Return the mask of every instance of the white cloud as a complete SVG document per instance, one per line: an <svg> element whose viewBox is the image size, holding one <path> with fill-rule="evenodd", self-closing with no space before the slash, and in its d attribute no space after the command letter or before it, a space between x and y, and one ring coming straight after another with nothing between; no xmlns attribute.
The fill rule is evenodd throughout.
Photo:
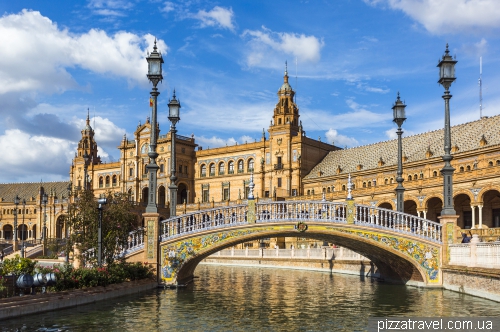
<svg viewBox="0 0 500 332"><path fill-rule="evenodd" d="M228 29L234 31L235 27L233 23L234 15L232 8L227 9L217 6L209 11L201 10L196 14L192 17L199 19L201 22L201 26L204 27L211 26L224 29Z"/></svg>
<svg viewBox="0 0 500 332"><path fill-rule="evenodd" d="M500 7L497 0L392 0L364 0L365 3L375 6L378 5L386 5L393 9L397 9L402 11L424 26L430 33L440 34L447 33L468 32L500 27Z"/></svg>
<svg viewBox="0 0 500 332"><path fill-rule="evenodd" d="M131 8L135 5L131 1L119 0L91 0L87 6L94 12L92 13L103 16L110 16L114 17L119 16L125 16L123 11Z"/></svg>
<svg viewBox="0 0 500 332"><path fill-rule="evenodd" d="M337 146L342 147L346 146L351 147L359 145L358 141L354 138L349 137L338 133L337 130L330 128L325 134L325 135L327 139L327 143L336 145Z"/></svg>
<svg viewBox="0 0 500 332"><path fill-rule="evenodd" d="M210 137L200 136L195 136L196 143L205 149L210 148L214 148L228 146L238 145L250 143L254 143L256 140L256 138L244 135L237 139L232 137L225 139L218 137L214 136Z"/></svg>
<svg viewBox="0 0 500 332"><path fill-rule="evenodd" d="M67 72L66 68L79 67L100 74L107 74L128 79L129 84L147 84L147 64L145 60L146 50L151 50L153 45L154 37L148 34L141 36L125 32L118 32L112 36L101 30L92 29L86 33L80 34L74 34L65 29L61 29L53 22L36 11L23 10L20 14L6 15L0 18L0 72L0 94L11 92L32 92L58 93L79 87L72 76ZM159 49L165 54L168 49L167 45L160 40L158 44Z"/></svg>
<svg viewBox="0 0 500 332"><path fill-rule="evenodd" d="M301 61L315 63L319 61L321 56L321 50L324 45L323 40L313 36L307 36L303 34L274 32L262 26L262 30L245 30L241 36L249 38L248 44L247 65L251 67L254 66L261 66L268 67L270 63L270 59L278 57L282 59L283 55L288 55ZM282 64L282 60L278 61Z"/></svg>
<svg viewBox="0 0 500 332"><path fill-rule="evenodd" d="M163 8L159 9L163 12L167 13L173 11L175 8L174 4L171 2L167 2L169 1L165 2Z"/></svg>
<svg viewBox="0 0 500 332"><path fill-rule="evenodd" d="M69 166L76 147L75 143L67 140L44 136L32 136L17 129L13 130L7 130L4 135L0 135L0 154L3 158L0 164L1 182L30 181L40 181L40 177L43 176L45 181L66 178L69 171Z"/></svg>

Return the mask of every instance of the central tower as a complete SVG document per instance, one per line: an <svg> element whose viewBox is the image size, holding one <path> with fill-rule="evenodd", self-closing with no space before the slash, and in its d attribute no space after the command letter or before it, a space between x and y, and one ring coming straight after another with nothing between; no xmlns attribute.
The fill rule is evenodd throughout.
<svg viewBox="0 0 500 332"><path fill-rule="evenodd" d="M274 109L273 120L268 131L272 135L275 133L284 133L285 131L293 136L297 135L300 127L299 116L299 111L297 106L294 101L295 93L289 83L289 78L286 63L285 66L284 81L277 93L279 100Z"/></svg>

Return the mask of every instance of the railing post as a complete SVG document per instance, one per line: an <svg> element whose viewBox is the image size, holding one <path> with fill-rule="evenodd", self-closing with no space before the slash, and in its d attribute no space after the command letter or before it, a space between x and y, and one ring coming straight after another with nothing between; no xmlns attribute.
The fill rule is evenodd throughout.
<svg viewBox="0 0 500 332"><path fill-rule="evenodd" d="M231 255L233 258L234 254L234 247L231 247Z"/></svg>
<svg viewBox="0 0 500 332"><path fill-rule="evenodd" d="M264 251L264 248L259 248L259 257L263 258L264 254L263 255Z"/></svg>
<svg viewBox="0 0 500 332"><path fill-rule="evenodd" d="M247 246L245 249L245 257L248 257L248 254L249 250Z"/></svg>
<svg viewBox="0 0 500 332"><path fill-rule="evenodd" d="M295 249L293 246L291 249L291 258L294 258L295 256Z"/></svg>

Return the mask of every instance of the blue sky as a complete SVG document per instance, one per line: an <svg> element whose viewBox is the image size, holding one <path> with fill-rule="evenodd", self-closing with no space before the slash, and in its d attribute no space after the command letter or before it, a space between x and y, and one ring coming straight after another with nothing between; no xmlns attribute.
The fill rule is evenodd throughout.
<svg viewBox="0 0 500 332"><path fill-rule="evenodd" d="M116 148L124 134L131 137L139 122L143 123L150 112L146 54L156 37L165 62L158 107L161 134L169 130L167 102L174 88L181 103L181 120L177 127L181 135L195 135L197 143L205 149L260 139L263 128L268 129L287 60L291 86L297 91L297 100L304 128L309 137L348 147L368 144L396 137L391 108L399 91L407 106L407 119L403 126L404 136L442 128L444 115L443 88L437 84L438 72L436 66L448 42L451 53L457 56L456 80L451 89L451 120L453 125L479 119L479 56L483 57L483 116L500 114L500 9L495 0L439 0L233 1L204 1L112 0L64 1L0 1L0 156L0 182L21 182L62 180L68 178L69 167L89 108L100 153L104 161L115 161L119 156Z"/></svg>

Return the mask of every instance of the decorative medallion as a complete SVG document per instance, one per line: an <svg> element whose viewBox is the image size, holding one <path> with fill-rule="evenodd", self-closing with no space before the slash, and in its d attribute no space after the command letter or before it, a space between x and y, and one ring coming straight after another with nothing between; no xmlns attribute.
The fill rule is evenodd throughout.
<svg viewBox="0 0 500 332"><path fill-rule="evenodd" d="M295 229L300 232L305 232L308 228L307 224L303 223L305 222L300 221L295 225Z"/></svg>

